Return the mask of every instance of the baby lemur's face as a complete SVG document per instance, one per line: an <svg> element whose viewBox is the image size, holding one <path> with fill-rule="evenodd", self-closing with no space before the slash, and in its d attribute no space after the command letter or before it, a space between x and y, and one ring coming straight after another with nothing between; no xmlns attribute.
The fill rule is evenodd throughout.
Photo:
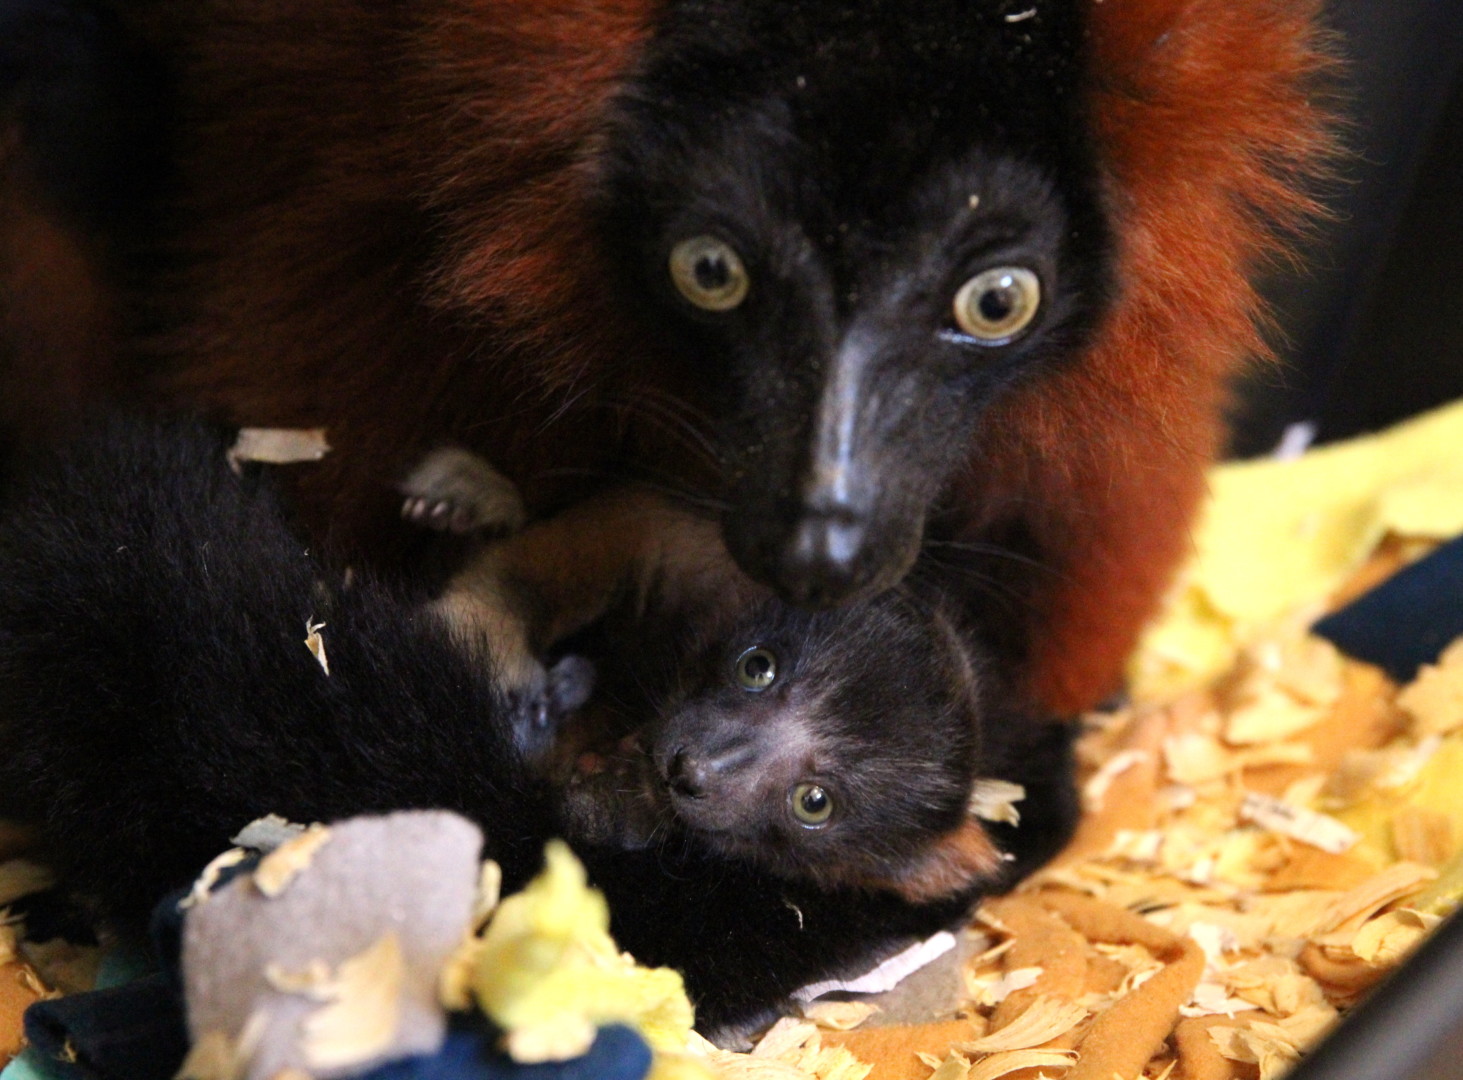
<svg viewBox="0 0 1463 1080"><path fill-rule="evenodd" d="M636 804L620 821L639 821L642 841L687 834L726 856L750 860L776 873L828 885L893 889L918 900L946 895L999 876L1002 857L966 809L980 765L979 673L967 647L947 624L900 589L875 599L831 612L808 614L773 601L703 635L677 663L662 665L667 685L650 687L652 720L640 733L635 750L613 768L617 792Z"/></svg>

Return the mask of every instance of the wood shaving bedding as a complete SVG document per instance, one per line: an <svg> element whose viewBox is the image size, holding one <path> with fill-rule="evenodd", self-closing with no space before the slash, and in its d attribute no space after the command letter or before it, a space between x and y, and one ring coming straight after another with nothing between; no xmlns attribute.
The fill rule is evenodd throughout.
<svg viewBox="0 0 1463 1080"><path fill-rule="evenodd" d="M865 1003L815 1003L773 1029L750 1057L704 1047L696 1057L721 1076L758 1080L1110 1080L1114 1076L1146 1080L1263 1080L1283 1074L1356 1000L1405 958L1463 890L1463 866L1454 865L1463 831L1463 799L1445 797L1463 759L1463 642L1401 692L1374 669L1344 660L1291 625L1245 649L1234 671L1201 690L1091 718L1078 750L1086 815L1066 853L1012 896L991 900L976 917L987 941L966 964L963 996L928 1025L861 1027L872 1011ZM318 829L289 841L260 865L261 889L281 892L329 835ZM1016 816L1018 791L987 791L992 818ZM200 1075L229 1075L233 1056L193 1061ZM350 1026L323 1034L325 1056L356 1038ZM0 864L0 875L33 884L26 866ZM482 912L494 906L498 882L484 879ZM317 988L321 973L295 973L303 993ZM31 996L47 991L28 968Z"/></svg>
<svg viewBox="0 0 1463 1080"><path fill-rule="evenodd" d="M1092 718L1078 749L1085 816L1067 852L1013 895L986 902L975 924L998 944L967 962L964 999L950 1003L955 1020L902 1029L864 1028L824 1035L871 1064L869 1080L982 1080L989 1078L1247 1080L1281 1077L1365 993L1415 949L1463 888L1463 800L1438 797L1439 781L1463 763L1463 641L1401 691L1376 669L1347 660L1292 618L1242 649L1233 670L1201 689Z"/></svg>

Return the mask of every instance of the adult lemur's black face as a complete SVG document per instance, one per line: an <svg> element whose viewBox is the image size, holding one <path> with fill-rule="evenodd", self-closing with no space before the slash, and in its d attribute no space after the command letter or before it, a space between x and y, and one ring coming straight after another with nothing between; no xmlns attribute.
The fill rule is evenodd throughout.
<svg viewBox="0 0 1463 1080"><path fill-rule="evenodd" d="M1105 237L1077 101L1079 25L1072 0L940 0L861 3L689 0L675 5L620 105L604 178L609 234L633 303L669 347L715 427L732 507L724 522L728 546L741 566L798 604L823 605L893 584L914 560L927 509L968 455L983 407L1013 381L1034 376L1073 352L1101 303Z"/></svg>

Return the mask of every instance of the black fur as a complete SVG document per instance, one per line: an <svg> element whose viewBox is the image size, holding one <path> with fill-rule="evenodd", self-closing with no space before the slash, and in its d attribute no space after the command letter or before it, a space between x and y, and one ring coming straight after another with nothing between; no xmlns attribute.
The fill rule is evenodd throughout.
<svg viewBox="0 0 1463 1080"><path fill-rule="evenodd" d="M154 201L164 180L166 92L161 59L134 46L110 7L87 0L0 0L0 122L11 118L24 144L24 154L49 202L80 228L124 237L155 226Z"/></svg>
<svg viewBox="0 0 1463 1080"><path fill-rule="evenodd" d="M515 718L486 670L470 665L411 597L327 569L295 540L268 485L223 468L223 439L198 428L115 424L32 473L13 493L0 525L0 812L40 824L49 853L71 881L133 927L160 895L191 878L242 824L266 812L326 821L358 813L413 806L456 809L481 822L510 887L521 884L537 865L543 840L560 829L554 811L513 747ZM635 851L579 845L593 878L608 894L618 941L645 962L671 964L684 972L704 1030L726 1032L761 1018L801 984L860 967L916 938L960 920L977 891L932 904L914 905L891 894L790 882L679 837ZM993 728L992 771L1028 785L1028 826L1010 836L1014 873L1030 869L1066 837L1074 816L1067 728L1009 723ZM323 622L329 677L303 645L308 620Z"/></svg>
<svg viewBox="0 0 1463 1080"><path fill-rule="evenodd" d="M899 589L831 612L807 613L772 599L733 614L697 612L620 631L602 674L601 710L613 707L634 736L628 752L610 753L603 774L573 778L567 789L568 806L611 818L604 831L626 846L647 841L666 826L693 832L710 850L747 860L787 879L809 879L826 885L897 881L914 874L939 838L959 828L966 818L973 780L990 772L983 744L991 727L1009 718L987 719L978 666L945 621L907 590ZM739 660L753 650L775 665L768 686L751 691L739 681ZM825 822L811 825L797 818L796 795L804 785L817 786L830 814Z"/></svg>
<svg viewBox="0 0 1463 1080"><path fill-rule="evenodd" d="M1076 2L1043 3L1036 18L1020 18L1024 1L845 4L832 0L687 0L667 6L640 71L622 96L603 168L607 249L620 257L624 308L649 312L694 384L716 387L716 443L729 468L734 509L724 522L728 547L743 567L799 604L825 604L890 586L914 563L927 510L967 455L983 410L1008 384L1070 358L1106 303L1107 233L1079 94L1083 31ZM951 303L962 284L984 269L1027 267L1041 279L1042 302L1035 322L1014 340L987 345L959 331ZM738 252L751 280L746 299L732 311L703 312L677 294L665 269L674 244L700 233L716 236Z"/></svg>

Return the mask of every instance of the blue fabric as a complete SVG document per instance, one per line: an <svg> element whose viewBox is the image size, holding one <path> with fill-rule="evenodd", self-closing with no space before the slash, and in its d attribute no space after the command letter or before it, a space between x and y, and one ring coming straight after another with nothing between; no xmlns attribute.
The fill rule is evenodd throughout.
<svg viewBox="0 0 1463 1080"><path fill-rule="evenodd" d="M180 986L167 961L177 956L181 915L176 907L181 891L158 906L152 926L155 953L165 961L162 969L143 951L120 948L107 955L98 972L96 990L33 1004L24 1015L25 1032L31 1048L0 1076L5 1080L171 1080L185 1056L188 1045Z"/></svg>
<svg viewBox="0 0 1463 1080"><path fill-rule="evenodd" d="M633 1030L620 1026L607 1027L601 1030L589 1052L580 1058L565 1062L534 1065L515 1064L492 1048L496 1035L471 1023L455 1022L441 1050L432 1055L401 1060L360 1075L356 1080L643 1080L650 1068L651 1056L648 1046Z"/></svg>
<svg viewBox="0 0 1463 1080"><path fill-rule="evenodd" d="M24 1022L27 1039L40 1058L57 1063L56 1076L89 1080L172 1080L189 1046L179 1001L169 978L158 972L124 985L35 1003L25 1013Z"/></svg>
<svg viewBox="0 0 1463 1080"><path fill-rule="evenodd" d="M1434 662L1446 646L1463 634L1463 536L1446 544L1340 610L1318 621L1313 629L1351 657L1377 665L1399 684L1412 681L1421 665Z"/></svg>
<svg viewBox="0 0 1463 1080"><path fill-rule="evenodd" d="M64 1080L63 1076L57 1069L64 1067L57 1063L52 1063L39 1054L32 1048L26 1048L0 1072L0 1080Z"/></svg>

